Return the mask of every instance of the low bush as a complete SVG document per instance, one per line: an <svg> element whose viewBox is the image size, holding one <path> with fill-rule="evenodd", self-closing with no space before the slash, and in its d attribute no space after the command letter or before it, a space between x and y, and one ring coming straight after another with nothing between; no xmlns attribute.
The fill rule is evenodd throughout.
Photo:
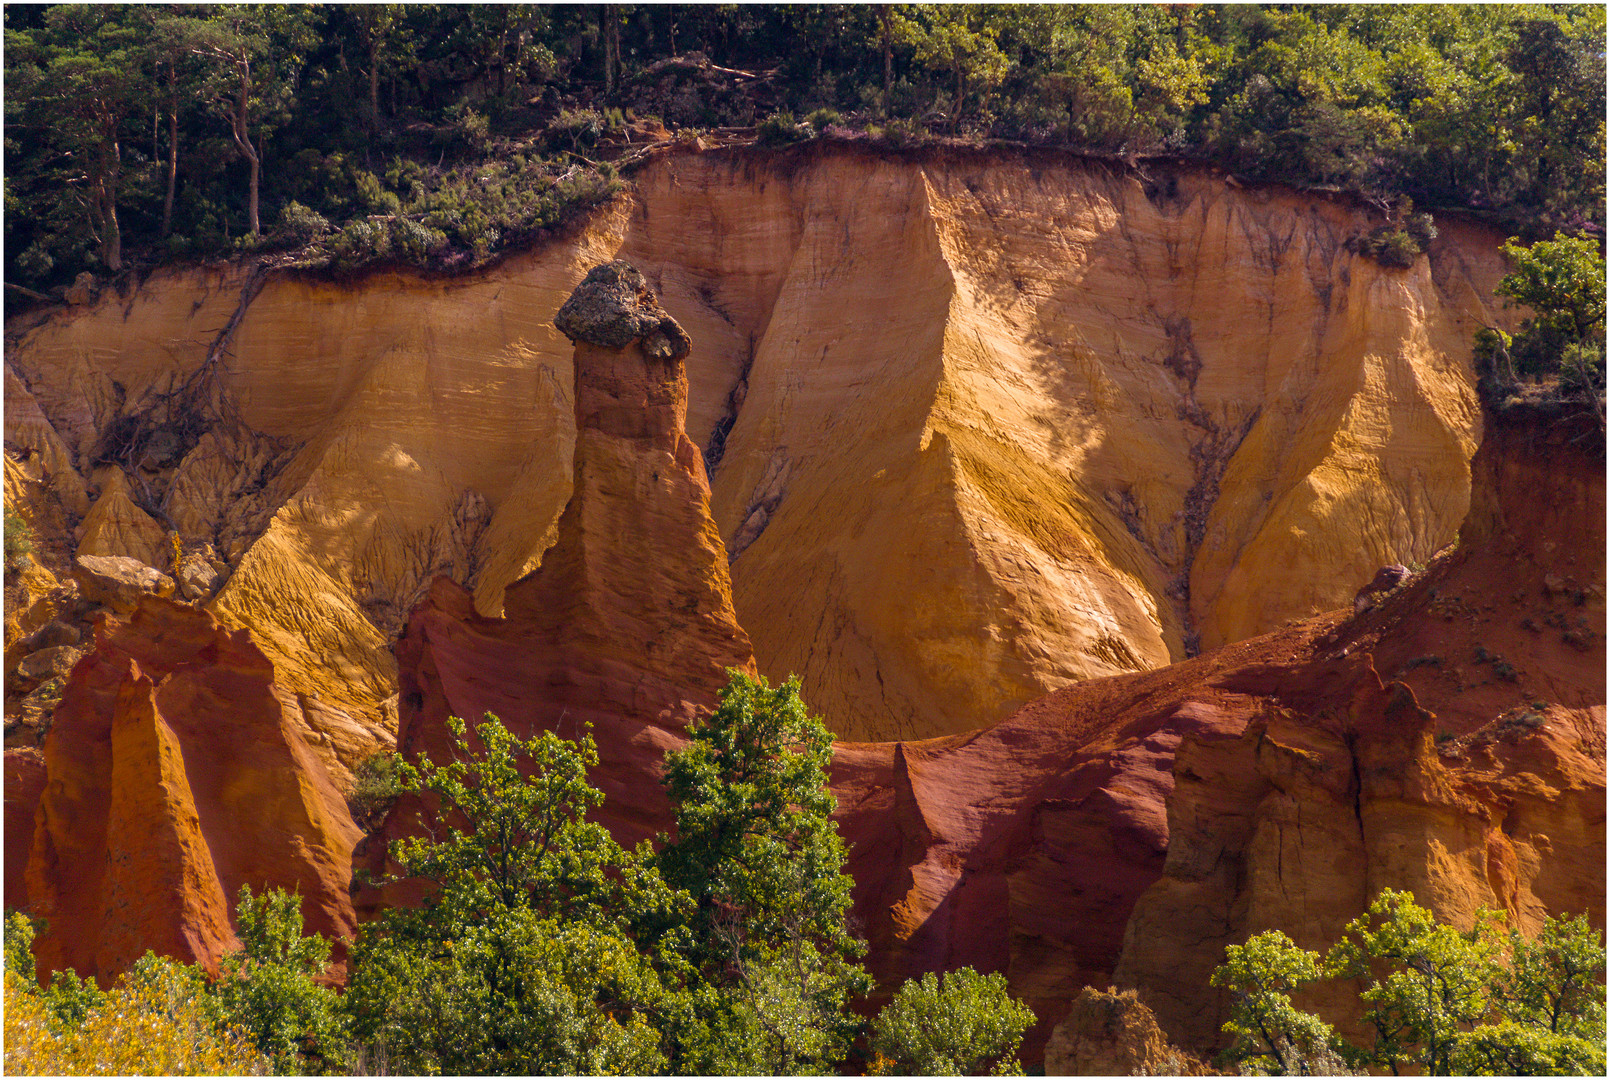
<svg viewBox="0 0 1610 1080"><path fill-rule="evenodd" d="M279 225L274 234L276 240L289 246L299 247L320 239L330 233L332 228L329 221L322 215L293 200L282 209Z"/></svg>
<svg viewBox="0 0 1610 1080"><path fill-rule="evenodd" d="M1354 249L1357 253L1373 259L1384 266L1400 269L1410 268L1423 250L1416 238L1404 229L1382 225L1366 236L1355 241Z"/></svg>
<svg viewBox="0 0 1610 1080"><path fill-rule="evenodd" d="M4 510L3 523L4 566L13 569L19 567L24 557L32 555L34 548L33 534L30 526L12 506L6 506Z"/></svg>
<svg viewBox="0 0 1610 1080"><path fill-rule="evenodd" d="M757 138L760 143L770 146L784 146L801 141L809 136L809 129L795 122L793 114L786 111L779 111L771 114L760 122L756 130Z"/></svg>
<svg viewBox="0 0 1610 1080"><path fill-rule="evenodd" d="M354 769L354 785L348 796L348 804L357 823L367 831L373 828L388 813L403 790L399 771L402 761L400 755L390 752L375 754L360 761Z"/></svg>
<svg viewBox="0 0 1610 1080"><path fill-rule="evenodd" d="M992 1075L1022 1075L1022 1067L1016 1055L1025 1031L1036 1021L1033 1012L1009 996L1005 977L999 974L983 976L966 967L939 977L930 972L918 980L909 980L873 1021L871 1045L875 1055L871 1070L874 1075L975 1075L986 1071Z"/></svg>
<svg viewBox="0 0 1610 1080"><path fill-rule="evenodd" d="M830 108L820 108L810 113L805 119L805 123L818 133L825 131L830 125L839 125L843 123L843 117L837 110Z"/></svg>

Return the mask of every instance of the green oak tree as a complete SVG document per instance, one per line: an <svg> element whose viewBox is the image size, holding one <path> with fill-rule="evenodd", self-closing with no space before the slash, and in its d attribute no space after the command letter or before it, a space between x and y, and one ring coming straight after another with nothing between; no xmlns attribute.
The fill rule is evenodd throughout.
<svg viewBox="0 0 1610 1080"><path fill-rule="evenodd" d="M665 782L675 813L675 831L654 860L667 885L692 897L690 961L697 973L693 989L716 1014L715 1029L697 1039L689 1063L702 1071L801 1072L830 1068L844 1057L860 1026L848 1005L870 988L870 979L856 961L865 949L846 924L853 881L842 872L847 856L831 815L836 801L825 786L832 738L800 701L797 677L775 687L734 669L714 714L689 726L689 746L667 755Z"/></svg>

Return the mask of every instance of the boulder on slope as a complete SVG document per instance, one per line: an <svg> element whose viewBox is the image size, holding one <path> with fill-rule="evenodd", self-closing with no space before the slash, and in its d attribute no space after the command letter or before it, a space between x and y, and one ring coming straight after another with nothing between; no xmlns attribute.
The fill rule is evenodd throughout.
<svg viewBox="0 0 1610 1080"><path fill-rule="evenodd" d="M89 555L78 555L73 562L73 578L78 584L82 596L92 602L102 604L124 614L132 613L143 595L171 596L177 587L171 578L137 559L126 556Z"/></svg>

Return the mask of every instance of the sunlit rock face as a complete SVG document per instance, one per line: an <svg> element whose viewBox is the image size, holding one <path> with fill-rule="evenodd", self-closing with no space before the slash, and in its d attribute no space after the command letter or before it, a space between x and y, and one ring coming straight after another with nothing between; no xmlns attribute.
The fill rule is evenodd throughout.
<svg viewBox="0 0 1610 1080"><path fill-rule="evenodd" d="M50 471L60 499L93 526L75 540L87 553L156 559L169 526L228 572L210 606L227 625L252 629L336 776L395 737L397 677L390 645L432 579L442 573L469 587L482 616L502 613L504 588L539 565L568 498L575 436L572 349L552 320L589 267L628 259L697 346L688 357L688 435L706 458L713 517L730 560L734 607L767 675L802 674L806 698L843 738L884 739L944 735L998 720L1026 701L1088 677L1149 669L1347 602L1381 565L1422 563L1453 538L1469 501L1469 459L1481 435L1467 344L1475 327L1513 318L1493 308L1497 237L1449 219L1429 255L1402 271L1351 254L1345 243L1377 222L1344 200L1232 185L1208 171L950 151L893 160L842 147L777 155L754 151L671 154L640 169L622 197L572 232L469 278L444 281L390 273L343 285L242 268L162 271L98 302L8 323L6 440Z"/></svg>
<svg viewBox="0 0 1610 1080"><path fill-rule="evenodd" d="M732 669L754 671L749 642L733 611L726 553L712 518L702 456L686 434L688 337L658 303L640 273L625 262L611 262L590 271L557 315L560 328L574 340L575 447L572 492L542 566L507 589L501 618L480 615L467 589L441 577L411 615L399 648L402 753L445 761L452 752L449 716L477 721L491 712L522 740L545 730L574 739L591 730L601 758L590 779L606 796L600 815L622 841L632 844L670 826L669 804L658 780L664 753L683 744L682 730L701 712L712 708ZM431 808L409 797L400 802L358 856L378 876L387 869L386 840L412 833ZM357 896L361 911L412 899L418 884L405 881L389 888L364 888Z"/></svg>
<svg viewBox="0 0 1610 1080"><path fill-rule="evenodd" d="M1605 516L1602 438L1593 420L1557 408L1513 409L1488 418L1487 438L1473 465L1475 491L1458 547L1377 604L1340 624L1309 653L1214 681L1221 687L1265 695L1271 708L1237 734L1187 735L1177 750L1168 816L1169 846L1163 877L1136 903L1114 980L1140 990L1173 1040L1204 1050L1217 1043L1228 1002L1202 989L1226 946L1264 929L1280 928L1304 947L1323 951L1383 888L1407 889L1442 919L1467 928L1479 907L1496 908L1528 936L1549 916L1585 914L1601 930L1605 919ZM1324 984L1301 1003L1338 1019L1345 1033L1362 1035L1356 993Z"/></svg>
<svg viewBox="0 0 1610 1080"><path fill-rule="evenodd" d="M348 891L352 850L360 835L340 793L275 694L272 665L244 631L229 631L206 611L147 595L126 621L105 617L96 626L93 649L72 671L43 747L43 783L26 852L25 893L27 908L43 924L34 949L41 974L69 967L106 985L149 949L215 970L223 953L239 946L232 917L240 887L285 889L301 895L305 926L330 938L349 938L355 927ZM7 865L11 876L11 761L8 752Z"/></svg>

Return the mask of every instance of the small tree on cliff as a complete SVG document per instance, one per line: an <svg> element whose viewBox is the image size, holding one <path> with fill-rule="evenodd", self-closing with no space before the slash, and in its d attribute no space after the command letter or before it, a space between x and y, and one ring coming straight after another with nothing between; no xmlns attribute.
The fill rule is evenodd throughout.
<svg viewBox="0 0 1610 1080"><path fill-rule="evenodd" d="M1598 415L1603 419L1601 399L1605 389L1604 348L1606 309L1605 263L1597 244L1589 239L1556 233L1554 238L1523 247L1514 237L1501 249L1511 268L1497 286L1496 294L1532 310L1514 339L1490 326L1477 333L1476 360L1507 386L1516 373L1527 376L1559 376L1561 392L1599 403Z"/></svg>

